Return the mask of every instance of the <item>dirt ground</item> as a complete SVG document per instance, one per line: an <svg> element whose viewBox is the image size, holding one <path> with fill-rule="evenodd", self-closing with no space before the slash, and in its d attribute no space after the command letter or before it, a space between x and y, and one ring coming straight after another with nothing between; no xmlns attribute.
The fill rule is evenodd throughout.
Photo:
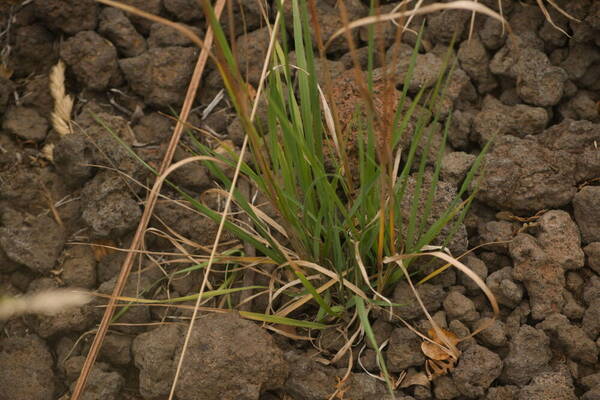
<svg viewBox="0 0 600 400"><path fill-rule="evenodd" d="M468 39L470 11L443 11L412 21L415 29L425 20L424 51L418 55L411 96L423 85L432 85L454 32L458 62L442 105L442 118L453 118L442 168L442 183L449 202L483 144L495 136L477 198L451 247L454 255L485 242L512 241L479 248L464 260L488 285L501 304L501 316L487 330L459 344L462 354L456 368L428 384L410 384L410 377L422 369L425 361L418 337L404 326L389 322L383 314L372 323L379 343L390 340L383 351L391 374L407 373L406 386L398 389L396 399L480 399L495 400L600 399L600 148L600 1L588 0L557 1L576 21L549 7L551 17L567 34L554 29L533 1L501 0L514 35L506 36L499 22L478 15L472 39ZM111 293L125 255L80 243L93 243L127 248L143 211L146 186L152 184L153 175L96 121L98 117L146 163L159 166L174 125L164 114L181 106L199 51L190 40L171 29L86 0L1 1L0 7L0 294L16 295L60 287L75 287ZM331 398L346 371L347 358L329 367L315 361L313 346L276 335L234 314L207 314L192 337L176 395L179 400L206 399L317 400ZM103 312L98 298L91 304L52 317L28 315L0 322L0 400L68 399ZM185 323L157 325L162 321L183 323L190 313L172 308L133 307L111 327L89 379L84 399L167 399L185 332ZM157 205L144 249L176 255L144 258L135 268L123 295L141 297L182 296L196 293L201 277L196 272L152 287L166 272L157 267L181 268L188 265L177 256L183 250L160 234L170 229L200 245L211 246L217 228L214 223L174 203L182 197L167 187ZM450 270L418 288L429 311L441 325L463 338L493 315L484 295L469 279ZM237 58L251 85L257 84L269 36L256 1L234 2ZM202 113L222 88L216 69L209 65L189 122L210 130L240 145L244 136L226 97L209 113ZM390 398L384 383L370 376L379 374L373 348L353 351L360 359L336 398L358 400ZM48 88L48 72L61 58L67 66L67 92L75 97L74 133L61 137L52 127L50 117L54 104ZM194 0L126 0L130 4L188 25L203 36L206 23ZM213 178L204 166L191 164L173 174L173 181L195 197L214 187ZM405 282L392 293L400 315L422 329L428 324ZM339 40L330 47L326 64L336 79L343 79L352 65L346 42ZM340 23L334 0L317 1L324 35L331 34ZM317 341L329 355L335 354L344 341L328 330ZM367 1L347 0L351 20L367 15ZM380 33L389 48L395 36L390 23ZM406 33L399 54L409 52L415 36ZM174 156L177 161L189 155L185 139ZM366 46L366 30L353 32L359 46ZM54 147L52 162L41 151L51 143ZM386 0L382 10L390 11L399 2ZM405 74L407 65L401 61L397 73ZM366 62L366 48L360 47L361 62ZM495 10L498 1L482 0Z"/></svg>

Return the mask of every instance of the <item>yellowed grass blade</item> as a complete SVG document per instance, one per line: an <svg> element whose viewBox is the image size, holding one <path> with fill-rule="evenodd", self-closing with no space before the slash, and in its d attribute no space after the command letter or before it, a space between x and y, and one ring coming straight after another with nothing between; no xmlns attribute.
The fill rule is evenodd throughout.
<svg viewBox="0 0 600 400"><path fill-rule="evenodd" d="M402 270L411 289L421 308L435 331L436 335L445 346L431 339L427 341L433 344L439 346L441 350L454 359L458 359L460 352L453 341L449 339L437 322L433 319L424 304L418 292L413 284L409 274L402 260L407 257L402 256L393 260ZM389 256L384 262L391 260ZM446 254L444 253L438 252L441 254Z"/></svg>
<svg viewBox="0 0 600 400"><path fill-rule="evenodd" d="M363 279L368 286L377 298L378 297L390 305L390 312L392 312L391 308L392 304L391 300L384 296L372 287L366 268L360 256L359 243L356 241L354 241L355 254L355 258Z"/></svg>
<svg viewBox="0 0 600 400"><path fill-rule="evenodd" d="M488 299L494 313L494 318L499 317L499 307L496 298L484 281L474 272L468 267L458 260L451 256L443 252L437 251L424 253L405 254L388 257L383 261L387 263L396 262L401 267L406 275L408 282L412 285L408 274L402 262L403 259L427 256L433 256L442 259L456 268L465 274L479 286ZM482 331L488 327L493 323L494 319L492 318L469 335L466 337L471 337ZM441 337L445 336L436 329L436 333Z"/></svg>

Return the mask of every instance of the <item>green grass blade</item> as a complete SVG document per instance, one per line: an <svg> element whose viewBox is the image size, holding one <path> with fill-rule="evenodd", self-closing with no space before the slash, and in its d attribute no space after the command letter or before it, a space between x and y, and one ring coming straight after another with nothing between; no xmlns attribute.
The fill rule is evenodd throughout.
<svg viewBox="0 0 600 400"><path fill-rule="evenodd" d="M315 300L319 305L325 312L333 317L338 317L339 313L334 312L329 305L325 301L322 296L318 293L314 287L310 282L304 275L301 271L294 271L295 274L301 282L304 287L307 291Z"/></svg>
<svg viewBox="0 0 600 400"><path fill-rule="evenodd" d="M244 317L244 318L261 322L291 326L309 329L315 329L319 330L329 328L330 326L320 323L308 321L304 321L291 318L252 312L243 311L239 311L240 316Z"/></svg>
<svg viewBox="0 0 600 400"><path fill-rule="evenodd" d="M378 365L379 365L384 376L388 390L393 398L394 394L393 385L380 349L368 318L368 313L365 307L364 300L358 296L354 296L356 307L360 322L366 336L376 353Z"/></svg>

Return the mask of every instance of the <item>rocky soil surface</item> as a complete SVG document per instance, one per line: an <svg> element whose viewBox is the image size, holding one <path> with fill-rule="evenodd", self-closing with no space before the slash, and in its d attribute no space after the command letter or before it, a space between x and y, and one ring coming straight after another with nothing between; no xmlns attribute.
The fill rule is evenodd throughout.
<svg viewBox="0 0 600 400"><path fill-rule="evenodd" d="M443 192L451 197L483 144L494 136L480 190L453 249L456 253L486 242L511 241L483 247L466 257L464 262L486 281L501 305L501 317L484 332L460 343L461 357L454 370L426 385L407 385L397 391L396 399L480 399L495 400L600 399L600 148L600 2L592 0L556 1L577 20L569 19L549 6L552 18L569 36L555 30L532 1L501 0L514 35L506 36L499 22L478 15L472 39L468 40L470 11L444 11L413 20L415 29L425 22L424 50L418 57L411 95L424 85L432 87L453 34L457 33L456 51L458 62L442 105L443 118L452 118L448 150L442 162ZM127 248L142 212L145 188L154 178L136 157L155 167L159 165L174 123L163 115L180 107L199 52L189 40L171 29L86 0L35 0L0 3L0 294L16 295L60 287L76 287L111 293L123 259L122 252L108 252L75 243L102 243ZM234 314L205 315L193 334L176 395L179 400L206 399L317 400L330 398L346 371L347 360L327 367L310 358L314 348L270 333ZM0 322L0 400L29 400L68 399L103 311L92 304L54 316L26 316ZM85 399L164 399L168 395L186 324L152 325L161 321L182 322L189 312L165 308L133 307L111 328L89 379ZM426 305L441 325L463 338L493 315L486 300L472 281L450 270L418 288ZM211 245L217 228L212 222L165 199L159 201L145 244L147 249L179 254L182 249L159 234L167 226L198 245ZM234 32L238 35L236 56L250 83L256 85L269 36L256 1L234 2ZM241 144L242 130L226 100L205 116L203 112L222 87L216 68L208 66L190 123ZM381 317L373 322L379 343L390 339L384 352L391 373L407 372L409 377L424 367L419 338L406 328ZM195 293L201 276L194 273L151 286L163 276L158 258L148 258L132 275L123 295L145 297L180 296ZM60 58L67 64L68 92L76 96L72 135L60 136L49 122L53 104L48 87L48 73ZM344 399L381 399L389 396L384 384L368 375L379 374L374 351L367 347L343 388ZM185 24L203 36L206 23L194 0L125 0L130 4ZM213 187L213 178L203 166L190 164L173 175L173 181L196 197ZM420 327L428 326L406 283L400 283L393 294L400 315ZM335 77L342 77L352 65L347 45L342 39L330 46L326 64ZM334 0L317 1L324 35L333 33L341 25ZM367 15L367 1L347 0L351 19ZM326 351L335 354L341 343L327 331L319 340ZM389 48L394 40L391 23L379 33ZM406 33L398 50L405 55L416 38ZM359 29L352 34L361 46L366 46L367 31ZM52 163L40 151L48 144L55 145ZM175 154L178 161L189 154L185 140ZM136 158L117 142L117 138L134 148ZM170 267L188 264L173 255ZM391 10L398 2L386 1L383 10ZM480 1L496 10L497 0ZM173 200L181 197L167 189L164 193ZM407 72L402 60L397 74Z"/></svg>

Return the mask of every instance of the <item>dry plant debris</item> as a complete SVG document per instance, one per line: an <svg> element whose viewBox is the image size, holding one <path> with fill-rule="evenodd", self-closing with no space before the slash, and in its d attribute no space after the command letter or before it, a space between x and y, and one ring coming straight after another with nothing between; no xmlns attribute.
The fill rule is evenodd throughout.
<svg viewBox="0 0 600 400"><path fill-rule="evenodd" d="M496 219L503 220L513 222L521 223L523 225L514 232L515 235L519 233L526 232L530 228L538 226L538 221L548 210L544 209L537 212L533 215L529 217L522 217L514 215L508 211L501 211L496 214Z"/></svg>
<svg viewBox="0 0 600 400"><path fill-rule="evenodd" d="M54 101L54 109L51 114L51 122L54 129L61 137L72 133L71 119L71 115L74 103L74 99L66 93L65 80L65 64L60 60L51 70L49 76L49 87L51 96ZM54 143L48 143L43 146L40 152L43 158L53 162Z"/></svg>
<svg viewBox="0 0 600 400"><path fill-rule="evenodd" d="M459 352L448 349L444 346L445 341L449 341L455 347L461 340L452 332L440 327L440 331L445 335L445 340L439 337L435 329L431 329L427 332L432 341L424 341L421 345L421 349L424 355L428 358L425 363L425 368L428 380L432 380L438 376L444 375L454 368L458 360Z"/></svg>
<svg viewBox="0 0 600 400"><path fill-rule="evenodd" d="M61 60L51 70L49 78L49 84L50 92L54 101L54 109L51 115L52 127L62 136L72 133L71 124L71 119L70 119L74 101L72 97L66 94L65 81L65 65Z"/></svg>

